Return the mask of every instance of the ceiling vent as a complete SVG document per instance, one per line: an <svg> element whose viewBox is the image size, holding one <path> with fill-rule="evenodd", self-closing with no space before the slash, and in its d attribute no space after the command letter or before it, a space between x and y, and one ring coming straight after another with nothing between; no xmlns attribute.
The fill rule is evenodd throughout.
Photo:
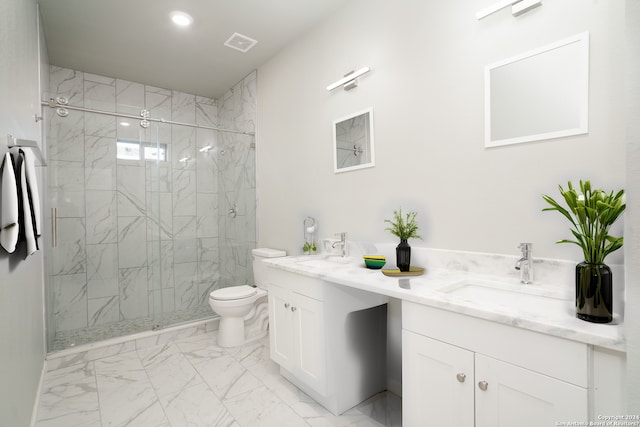
<svg viewBox="0 0 640 427"><path fill-rule="evenodd" d="M257 41L246 36L242 35L238 33L235 33L227 39L224 45L228 47L239 51L245 53L255 45Z"/></svg>

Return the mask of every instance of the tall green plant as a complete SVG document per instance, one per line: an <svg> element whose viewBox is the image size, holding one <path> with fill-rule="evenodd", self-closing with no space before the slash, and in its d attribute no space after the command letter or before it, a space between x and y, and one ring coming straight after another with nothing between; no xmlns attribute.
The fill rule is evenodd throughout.
<svg viewBox="0 0 640 427"><path fill-rule="evenodd" d="M581 246L586 263L603 264L606 257L611 253L623 246L623 237L615 237L608 234L611 226L624 211L626 207L624 199L624 189L615 193L611 192L607 193L600 189L592 189L590 182L580 180L580 193L575 189L569 180L567 191L559 185L559 190L568 208L565 208L548 195L542 195L543 199L552 206L542 210L545 211L558 211L569 220L572 226L571 231L576 240L563 239L555 243L571 243Z"/></svg>
<svg viewBox="0 0 640 427"><path fill-rule="evenodd" d="M417 213L415 212L409 212L403 218L402 210L400 207L399 211L394 210L393 213L394 217L393 220L383 220L391 226L384 229L402 240L407 240L410 238L414 238L423 239L417 233L419 228L415 220Z"/></svg>

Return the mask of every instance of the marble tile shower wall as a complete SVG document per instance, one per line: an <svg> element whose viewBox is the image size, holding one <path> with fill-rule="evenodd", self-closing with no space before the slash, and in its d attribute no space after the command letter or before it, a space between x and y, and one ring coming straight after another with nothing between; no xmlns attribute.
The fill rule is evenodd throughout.
<svg viewBox="0 0 640 427"><path fill-rule="evenodd" d="M227 133L221 133L219 142L222 154L226 161L220 163L220 180L219 184L220 206L219 230L221 243L220 248L220 279L222 287L253 283L251 249L256 247L257 242L256 223L256 211L255 146L254 137ZM218 100L218 118L220 126L224 128L255 132L257 75L254 71L237 84ZM229 215L229 209L234 209L235 214Z"/></svg>
<svg viewBox="0 0 640 427"><path fill-rule="evenodd" d="M52 251L51 280L56 331L69 331L127 320L152 317L162 307L163 312L192 311L207 304L207 295L214 288L237 283L220 281L220 264L240 263L224 269L247 274L248 248L255 244L255 182L252 137L245 136L239 142L212 130L159 123L143 129L136 120L129 120L129 126L122 125L126 120L102 114L71 111L65 119L50 113L47 138L52 206L57 208L58 244ZM228 127L219 122L218 102L212 99L53 66L49 70L52 96L66 96L72 106L137 115L144 107L155 117L199 125ZM255 103L255 89L243 89L255 85L255 73L252 79L240 83L241 91L250 94L237 99L233 92L220 100L229 129L241 123L253 126L256 109L243 103ZM169 161L122 160L116 158L116 139L165 143ZM227 207L233 201L244 223L221 235L219 220L232 222ZM212 144L216 149L201 154L197 148ZM234 249L224 250L227 240L234 244ZM232 119L235 110L243 119Z"/></svg>

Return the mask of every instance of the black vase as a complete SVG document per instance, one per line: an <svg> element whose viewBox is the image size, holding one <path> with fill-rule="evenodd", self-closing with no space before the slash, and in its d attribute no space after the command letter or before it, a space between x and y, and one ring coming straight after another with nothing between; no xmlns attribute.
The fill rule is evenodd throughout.
<svg viewBox="0 0 640 427"><path fill-rule="evenodd" d="M581 262L576 267L576 317L586 321L597 323L607 323L611 322L613 318L612 313L613 298L612 285L612 274L610 268L604 264L596 264Z"/></svg>
<svg viewBox="0 0 640 427"><path fill-rule="evenodd" d="M401 272L406 272L410 270L411 248L406 239L402 239L396 248L396 264Z"/></svg>

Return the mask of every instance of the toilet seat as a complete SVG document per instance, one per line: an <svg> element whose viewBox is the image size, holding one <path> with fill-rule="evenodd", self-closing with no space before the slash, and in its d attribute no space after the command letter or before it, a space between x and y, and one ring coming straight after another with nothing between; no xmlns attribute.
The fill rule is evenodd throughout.
<svg viewBox="0 0 640 427"><path fill-rule="evenodd" d="M257 289L253 287L246 285L240 286L233 286L216 290L210 293L209 298L213 300L226 301L236 300L248 298L253 296L257 294Z"/></svg>

